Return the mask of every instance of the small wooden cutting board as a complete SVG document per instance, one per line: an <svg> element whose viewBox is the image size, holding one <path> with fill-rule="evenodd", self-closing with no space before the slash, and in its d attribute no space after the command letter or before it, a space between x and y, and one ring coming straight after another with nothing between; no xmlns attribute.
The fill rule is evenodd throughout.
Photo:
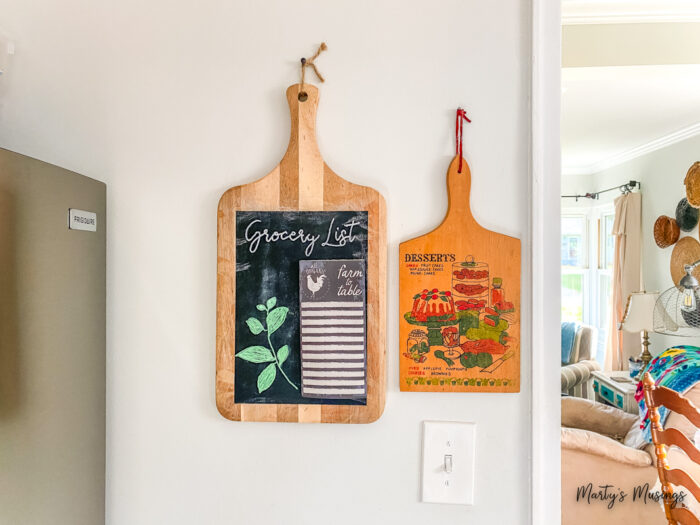
<svg viewBox="0 0 700 525"><path fill-rule="evenodd" d="M447 177L449 207L443 222L431 232L400 244L399 276L400 336L399 340L400 388L405 391L481 392L520 392L520 299L521 243L519 239L487 230L476 222L470 208L471 173L466 161L462 159L459 173L459 157L455 157L449 166Z"/></svg>
<svg viewBox="0 0 700 525"><path fill-rule="evenodd" d="M300 101L300 87L297 83L286 90L291 116L291 134L288 149L279 165L260 180L226 190L218 205L216 399L219 412L229 420L340 423L368 423L380 417L385 404L386 246L386 212L384 198L374 189L350 183L333 172L324 162L316 141L315 125L319 94L315 86L304 84L307 99ZM299 261L317 259L359 259L366 266L366 313L366 378L366 400L302 398L301 379L299 280ZM358 360L341 359L338 370L327 372L323 378L325 388ZM314 293L323 293L323 283L314 277L311 281ZM265 361L266 346L276 352L275 362ZM246 360L241 358L241 346L258 348L248 352ZM356 219L363 223L351 230ZM242 252L248 258L239 262ZM312 239L318 229L319 239ZM329 305L344 304L337 300ZM301 257L294 254L303 249Z"/></svg>

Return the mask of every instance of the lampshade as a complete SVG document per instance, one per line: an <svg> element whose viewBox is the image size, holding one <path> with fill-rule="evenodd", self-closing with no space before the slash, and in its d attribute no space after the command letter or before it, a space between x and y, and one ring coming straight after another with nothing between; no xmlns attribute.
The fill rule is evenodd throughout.
<svg viewBox="0 0 700 525"><path fill-rule="evenodd" d="M650 332L654 330L654 307L659 296L658 292L648 293L650 292L637 292L630 294L626 311L621 324L622 329L628 332L637 333L643 331Z"/></svg>
<svg viewBox="0 0 700 525"><path fill-rule="evenodd" d="M700 266L700 260L684 266L685 274L677 285L667 290L661 294L655 308L654 331L658 333L677 336L696 337L700 334L700 284L694 274L694 269Z"/></svg>

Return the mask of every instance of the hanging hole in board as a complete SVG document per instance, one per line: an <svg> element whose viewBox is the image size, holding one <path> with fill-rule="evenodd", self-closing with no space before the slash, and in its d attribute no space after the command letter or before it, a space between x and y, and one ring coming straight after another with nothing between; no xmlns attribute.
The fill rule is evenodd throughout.
<svg viewBox="0 0 700 525"><path fill-rule="evenodd" d="M308 95L307 92L303 91L300 91L298 95L298 99L300 102L304 102L308 99Z"/></svg>

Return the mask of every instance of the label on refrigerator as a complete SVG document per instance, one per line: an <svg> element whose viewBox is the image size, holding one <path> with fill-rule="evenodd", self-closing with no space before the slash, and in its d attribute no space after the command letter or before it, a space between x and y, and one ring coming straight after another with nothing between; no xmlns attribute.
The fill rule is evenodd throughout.
<svg viewBox="0 0 700 525"><path fill-rule="evenodd" d="M75 209L69 209L69 218L68 225L69 229L95 232L97 229L97 217L96 213Z"/></svg>

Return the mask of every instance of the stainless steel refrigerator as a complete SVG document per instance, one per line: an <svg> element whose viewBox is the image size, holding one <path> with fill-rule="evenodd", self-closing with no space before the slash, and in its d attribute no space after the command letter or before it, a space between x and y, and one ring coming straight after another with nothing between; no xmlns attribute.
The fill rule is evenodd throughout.
<svg viewBox="0 0 700 525"><path fill-rule="evenodd" d="M105 184L70 171L0 148L0 525L92 525L105 523L105 480Z"/></svg>

